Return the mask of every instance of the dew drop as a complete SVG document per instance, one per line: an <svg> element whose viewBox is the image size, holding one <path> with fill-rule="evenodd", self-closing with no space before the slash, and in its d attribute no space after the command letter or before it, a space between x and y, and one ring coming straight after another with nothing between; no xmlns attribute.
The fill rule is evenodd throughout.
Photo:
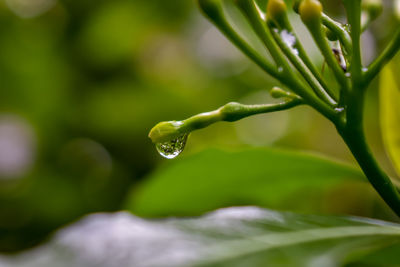
<svg viewBox="0 0 400 267"><path fill-rule="evenodd" d="M156 148L159 154L165 158L170 159L172 159L178 156L184 149L187 141L188 135L189 134L184 134L175 139L165 142L160 143L156 143Z"/></svg>
<svg viewBox="0 0 400 267"><path fill-rule="evenodd" d="M287 46L291 48L296 55L298 55L298 50L295 48L294 47L297 41L296 38L293 33L289 32L285 29L280 32L280 35L282 39L286 44Z"/></svg>
<svg viewBox="0 0 400 267"><path fill-rule="evenodd" d="M345 30L350 33L351 31L351 25L349 24L344 24L342 25Z"/></svg>
<svg viewBox="0 0 400 267"><path fill-rule="evenodd" d="M335 108L335 111L339 113L343 112L345 109L342 107L337 107L339 108Z"/></svg>

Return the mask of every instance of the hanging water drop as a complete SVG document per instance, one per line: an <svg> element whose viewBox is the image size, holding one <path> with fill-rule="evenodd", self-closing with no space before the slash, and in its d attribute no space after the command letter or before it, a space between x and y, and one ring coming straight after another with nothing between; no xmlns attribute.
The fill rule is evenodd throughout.
<svg viewBox="0 0 400 267"><path fill-rule="evenodd" d="M172 159L176 157L184 150L187 140L189 133L188 135L187 133L182 135L175 139L165 142L160 143L156 143L156 148L159 154L164 157L168 159Z"/></svg>

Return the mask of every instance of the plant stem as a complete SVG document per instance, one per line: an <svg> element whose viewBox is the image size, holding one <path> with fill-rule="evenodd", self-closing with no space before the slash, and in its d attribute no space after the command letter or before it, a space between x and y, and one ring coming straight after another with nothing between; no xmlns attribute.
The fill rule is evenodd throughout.
<svg viewBox="0 0 400 267"><path fill-rule="evenodd" d="M253 48L234 30L227 20L224 14L221 2L211 3L205 1L199 2L199 6L202 11L205 15L233 44L249 58L266 72L273 77L278 80L281 78L281 74L279 73L277 68L267 61Z"/></svg>
<svg viewBox="0 0 400 267"><path fill-rule="evenodd" d="M348 90L348 82L346 77L343 71L333 53L320 24L315 24L313 23L305 26L309 27L308 28L311 34L321 53L324 57L328 65L331 69L336 79L339 83L342 88L346 91Z"/></svg>
<svg viewBox="0 0 400 267"><path fill-rule="evenodd" d="M260 16L256 6L255 2L251 0L238 0L235 2L237 6L242 12L247 19L249 23L253 28L255 32L269 52L272 57L279 68L283 68L287 75L293 75L293 73L290 66L283 55L280 52L279 48L276 43L275 43L271 33Z"/></svg>
<svg viewBox="0 0 400 267"><path fill-rule="evenodd" d="M295 37L296 42L295 42L294 46L298 51L298 55L300 58L311 72L325 91L329 96L331 98L336 101L338 100L334 93L326 83L323 78L322 76L317 69L308 56L307 53L302 45L299 40L290 22L286 13L281 17L281 19L280 20L276 22L281 29L282 30L286 30Z"/></svg>
<svg viewBox="0 0 400 267"><path fill-rule="evenodd" d="M378 193L391 209L400 217L400 195L397 189L393 184L387 174L382 170L372 154L367 143L362 127L348 127L348 128L339 130L339 132L355 158L369 181Z"/></svg>
<svg viewBox="0 0 400 267"><path fill-rule="evenodd" d="M352 47L353 49L351 57L351 62L350 69L353 82L357 87L353 86L353 90L360 88L359 83L362 78L362 69L361 46L360 42L361 34L361 0L344 0L343 2L347 12L347 16L350 27L350 34L352 42Z"/></svg>
<svg viewBox="0 0 400 267"><path fill-rule="evenodd" d="M373 80L376 76L382 69L396 54L399 51L400 47L400 28L396 33L394 37L386 48L374 62L369 66L368 70L365 74L365 78L367 83Z"/></svg>
<svg viewBox="0 0 400 267"><path fill-rule="evenodd" d="M365 133L363 126L363 109L364 109L366 85L362 87L362 82L356 81L353 76L353 89L346 94L346 101L347 111L345 124L342 125L336 124L338 131L355 158L369 181L381 197L396 214L400 217L400 195L398 190L393 184L388 176L381 168L372 153L366 140ZM354 86L359 86L355 88Z"/></svg>
<svg viewBox="0 0 400 267"><path fill-rule="evenodd" d="M274 39L283 52L287 57L290 61L300 73L316 94L320 98L333 107L337 105L336 101L330 96L318 82L318 81L315 77L299 57L293 50L294 49L290 47L282 40L280 35L272 29L271 32Z"/></svg>
<svg viewBox="0 0 400 267"><path fill-rule="evenodd" d="M330 30L337 35L338 38L340 42L343 46L347 53L347 54L351 54L352 52L352 43L351 38L347 31L343 28L341 24L335 21L331 18L325 14L322 14L322 23Z"/></svg>

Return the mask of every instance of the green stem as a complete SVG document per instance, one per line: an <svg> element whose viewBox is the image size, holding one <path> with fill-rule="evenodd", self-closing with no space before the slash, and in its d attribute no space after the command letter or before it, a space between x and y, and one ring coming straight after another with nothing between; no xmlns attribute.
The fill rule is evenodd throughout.
<svg viewBox="0 0 400 267"><path fill-rule="evenodd" d="M270 31L265 24L261 17L254 1L250 0L236 0L235 2L239 8L248 20L252 26L254 30L265 46L278 66L278 67L283 68L287 75L292 75L291 67L287 62L285 58L280 51L279 48L274 41Z"/></svg>
<svg viewBox="0 0 400 267"><path fill-rule="evenodd" d="M209 20L241 51L254 62L266 72L273 77L277 79L281 79L281 75L278 71L277 68L267 61L250 46L242 37L238 35L230 25L227 20L223 12L223 9L221 5L221 1L204 0L206 1L199 1L199 6L202 11Z"/></svg>
<svg viewBox="0 0 400 267"><path fill-rule="evenodd" d="M311 23L306 25L308 28L312 36L320 51L324 57L329 67L331 68L336 79L344 90L348 90L348 82L346 77L340 65L335 57L327 40L323 31L323 29L320 23Z"/></svg>
<svg viewBox="0 0 400 267"><path fill-rule="evenodd" d="M304 48L300 42L299 43L299 39L295 33L286 13L284 15L279 22L280 25L278 25L281 29L285 29L288 31L295 37L296 41L294 45L294 47L298 50L298 54L300 58L311 72L313 76L317 79L318 83L322 86L324 91L329 95L329 98L331 98L336 101L338 100L334 93L326 83L318 70L312 62L308 56Z"/></svg>
<svg viewBox="0 0 400 267"><path fill-rule="evenodd" d="M369 181L382 198L395 213L400 217L400 195L397 189L393 184L387 174L382 170L372 154L368 146L362 127L353 127L343 130L339 130L340 134L354 156Z"/></svg>
<svg viewBox="0 0 400 267"><path fill-rule="evenodd" d="M368 83L373 80L376 76L382 69L396 54L400 49L400 28L396 33L394 37L390 42L386 48L374 62L369 66L368 70L365 74L365 79L366 83Z"/></svg>
<svg viewBox="0 0 400 267"><path fill-rule="evenodd" d="M344 5L346 9L348 21L350 26L350 34L352 42L353 52L352 50L350 70L353 82L356 86L353 85L353 89L357 89L361 85L362 73L362 68L361 47L360 43L361 33L361 0L343 0Z"/></svg>
<svg viewBox="0 0 400 267"><path fill-rule="evenodd" d="M346 102L347 110L345 123L341 126L337 124L336 126L340 134L354 156L369 181L381 197L398 216L400 216L400 195L396 187L392 183L390 179L384 171L380 167L370 150L365 136L365 132L363 128L363 121L364 117L363 112L365 100L365 87L354 88L346 96ZM353 80L353 87L357 82Z"/></svg>
<svg viewBox="0 0 400 267"><path fill-rule="evenodd" d="M289 109L304 103L301 98L293 94L289 94L283 102L274 104L246 105L234 102L229 103L216 110L199 114L196 115L182 121L168 121L159 123L151 129L149 136L154 143L165 142L176 138L184 134L207 127L212 124L222 121L233 122L253 115L274 112Z"/></svg>
<svg viewBox="0 0 400 267"><path fill-rule="evenodd" d="M348 32L343 28L341 24L335 21L325 14L322 14L322 23L330 30L334 33L335 33L338 38L340 42L343 46L347 53L347 54L351 54L352 52L352 43L351 38Z"/></svg>
<svg viewBox="0 0 400 267"><path fill-rule="evenodd" d="M247 18L249 22L252 26L256 33L263 42L280 68L282 68L281 76L279 80L303 98L305 102L330 119L335 121L337 113L328 105L316 96L313 91L303 84L303 82L298 79L284 56L273 38L269 28L266 26L266 22L262 20L254 1L250 0L236 0L235 2L239 8Z"/></svg>
<svg viewBox="0 0 400 267"><path fill-rule="evenodd" d="M293 48L290 47L282 40L280 35L272 29L271 30L272 36L282 51L287 57L304 78L316 94L318 96L328 104L334 107L337 105L336 101L330 97L330 96L319 83L307 67L297 55L293 52Z"/></svg>

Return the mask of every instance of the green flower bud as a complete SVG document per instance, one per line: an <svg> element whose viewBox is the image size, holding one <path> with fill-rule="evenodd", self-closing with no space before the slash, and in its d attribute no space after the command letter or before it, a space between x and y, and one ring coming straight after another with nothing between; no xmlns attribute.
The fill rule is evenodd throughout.
<svg viewBox="0 0 400 267"><path fill-rule="evenodd" d="M364 0L362 3L362 9L367 12L369 16L371 21L375 19L382 13L383 9L382 1L380 0Z"/></svg>
<svg viewBox="0 0 400 267"><path fill-rule="evenodd" d="M319 23L320 20L322 16L322 13L323 9L321 3L317 0L303 0L300 5L299 8L299 13L303 22L306 24L310 24Z"/></svg>
<svg viewBox="0 0 400 267"><path fill-rule="evenodd" d="M152 128L148 136L152 141L154 143L166 142L173 139L177 138L183 134L181 131L181 127L183 123L180 121L169 121L165 122L161 122Z"/></svg>
<svg viewBox="0 0 400 267"><path fill-rule="evenodd" d="M287 7L284 1L282 0L269 0L267 6L267 17L272 20L277 22L279 25L279 21L286 16L287 8Z"/></svg>
<svg viewBox="0 0 400 267"><path fill-rule="evenodd" d="M273 98L277 99L290 96L290 93L278 87L274 87L270 90L270 94Z"/></svg>

